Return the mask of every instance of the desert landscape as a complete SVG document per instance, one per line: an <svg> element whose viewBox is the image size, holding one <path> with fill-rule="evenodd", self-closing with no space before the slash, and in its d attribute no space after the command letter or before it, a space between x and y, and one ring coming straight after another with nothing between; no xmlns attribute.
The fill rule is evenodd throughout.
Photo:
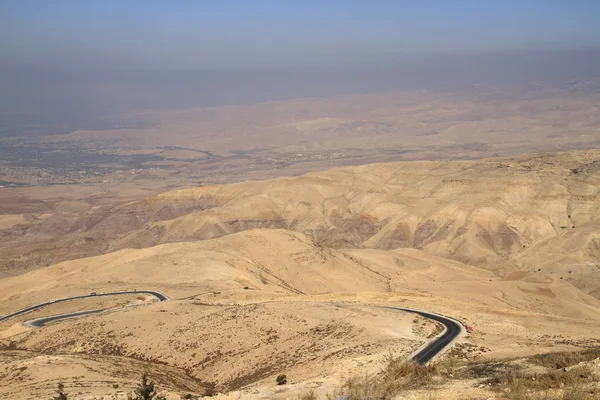
<svg viewBox="0 0 600 400"><path fill-rule="evenodd" d="M140 128L1 139L3 151L0 196L0 314L5 315L50 301L49 305L0 321L0 394L5 398L50 398L60 382L75 399L125 399L146 373L168 400L212 395L225 399L323 399L327 398L432 399L543 398L559 398L570 390L584 400L598 397L600 330L600 149L597 80L541 89L480 87L453 93L391 93L123 115L144 122ZM463 327L459 336L426 366L404 371L406 361L447 329L439 322L388 306L436 313L453 319ZM30 321L91 310L99 312L33 326ZM98 294L147 290L164 294L164 302L144 292L102 297ZM559 370L543 354L562 352ZM54 303L56 299L79 296L86 298ZM275 383L279 375L286 375L286 385ZM365 394L366 386L383 392Z"/></svg>
<svg viewBox="0 0 600 400"><path fill-rule="evenodd" d="M227 106L129 112L114 116L103 124L101 130L76 130L70 133L38 136L0 136L0 185L7 187L43 186L60 184L97 185L108 191L120 183L127 182L148 190L167 190L172 187L218 184L294 175L341 166L394 161L433 159L469 159L525 153L577 150L598 147L600 79L593 78L542 85L475 86L445 91L406 91L299 99Z"/></svg>
<svg viewBox="0 0 600 400"><path fill-rule="evenodd" d="M0 11L0 400L527 400L600 400L600 10L599 1L371 1L337 0L319 1L1 0Z"/></svg>

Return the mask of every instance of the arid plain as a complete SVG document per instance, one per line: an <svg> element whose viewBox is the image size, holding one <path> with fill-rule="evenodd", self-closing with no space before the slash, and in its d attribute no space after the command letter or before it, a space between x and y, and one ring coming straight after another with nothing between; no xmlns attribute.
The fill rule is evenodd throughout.
<svg viewBox="0 0 600 400"><path fill-rule="evenodd" d="M158 303L145 294L88 299L56 304L0 323L0 394L7 398L47 398L61 381L76 399L123 398L146 371L170 399L212 392L229 399L296 399L312 387L322 399L339 389L347 378L377 372L388 355L407 357L442 330L435 322L410 314L376 306L392 305L439 313L471 326L444 357L466 362L523 357L554 351L600 347L600 149L600 84L596 81L578 81L556 86L477 87L448 93L392 93L285 101L233 107L141 112L121 116L113 122L123 128L0 140L3 151L0 161L0 311L2 315L48 300L97 292L151 289L166 294L170 300ZM474 379L450 379L434 388L439 399L489 398L496 392ZM32 329L22 323L43 316L101 308L110 311ZM289 385L275 386L275 376L286 373ZM414 389L397 398L416 398L424 393Z"/></svg>

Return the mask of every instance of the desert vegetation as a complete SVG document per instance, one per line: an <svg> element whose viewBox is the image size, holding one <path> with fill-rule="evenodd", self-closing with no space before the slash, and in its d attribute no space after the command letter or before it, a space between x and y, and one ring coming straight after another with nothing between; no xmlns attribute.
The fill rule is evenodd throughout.
<svg viewBox="0 0 600 400"><path fill-rule="evenodd" d="M333 393L321 394L312 389L300 395L299 400L331 399L339 397L349 400L391 400L410 393L422 400L443 399L446 392L462 382L473 388L482 389L488 392L496 393L496 397L482 397L509 400L600 400L600 348L592 348L579 351L548 353L525 358L501 360L471 361L458 360L455 356L448 356L436 362L425 365L420 365L402 358L388 356L384 366L379 372L349 378ZM482 396L465 393L461 399L480 400Z"/></svg>
<svg viewBox="0 0 600 400"><path fill-rule="evenodd" d="M68 396L95 396L114 385L112 395L123 395L145 370L162 386L183 393L240 393L252 400L254 385L272 388L276 400L302 395L321 398L338 386L341 394L358 398L391 398L410 392L440 393L460 381L483 396L522 397L586 394L593 379L579 363L597 359L598 351L541 355L522 363L505 360L481 364L482 357L521 357L554 349L571 350L600 346L600 300L598 220L600 151L580 151L472 160L413 161L345 167L298 176L234 184L149 187L109 182L72 187L72 191L52 186L3 189L0 214L0 284L2 316L49 300L91 293L149 289L163 293L170 301L155 304L138 294L119 298L99 297L57 303L0 323L1 375L13 384L0 388L0 397L13 398L30 389L32 397L51 398L60 379ZM419 309L453 317L471 328L454 347L458 356L425 368L403 362L411 352L441 332L432 322L377 307L383 305ZM104 308L104 313L54 322L41 329L28 329L26 323L33 318ZM321 386L297 387L320 376L335 376ZM374 374L388 351L397 356ZM79 364L79 371L66 373L72 363ZM43 376L43 388L30 386ZM121 381L109 380L124 371ZM370 364L361 374L365 357ZM135 178L139 170L124 172Z"/></svg>
<svg viewBox="0 0 600 400"><path fill-rule="evenodd" d="M209 396L227 400L600 400L600 37L595 16L600 14L600 2L437 2L432 8L418 1L331 2L233 1L144 2L38 1L0 0L0 234L0 400L195 400Z"/></svg>
<svg viewBox="0 0 600 400"><path fill-rule="evenodd" d="M412 399L426 400L435 399L443 399L448 390L482 389L489 393L495 393L495 397L465 393L461 399L476 400L492 398L510 400L600 400L600 347L571 352L557 352L531 356L526 358L496 359L481 361L463 361L452 354L426 365L417 364L402 357L387 356L383 367L376 373L359 375L348 378L333 392L321 392L313 387L296 396L298 400L312 400L341 398L348 400L386 400L399 399L410 394ZM128 395L128 400L165 400L154 383L144 374L135 390ZM64 385L60 382L53 400L69 400L78 398L68 394ZM180 395L181 399L197 399L213 395L193 395L188 393ZM287 383L287 375L279 374L275 382L278 387Z"/></svg>
<svg viewBox="0 0 600 400"><path fill-rule="evenodd" d="M145 373L141 378L141 380L139 384L132 393L128 394L127 400L167 400L164 396L158 394L157 389L154 382L148 379L148 377ZM56 396L51 400L69 400L68 393L65 392L65 386L62 382L57 385ZM190 394L189 397L183 395L182 397L187 399L191 399L192 397Z"/></svg>

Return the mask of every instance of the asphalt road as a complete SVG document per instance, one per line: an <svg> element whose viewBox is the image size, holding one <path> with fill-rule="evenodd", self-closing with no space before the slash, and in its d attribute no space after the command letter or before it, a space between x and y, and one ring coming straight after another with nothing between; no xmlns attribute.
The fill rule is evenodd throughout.
<svg viewBox="0 0 600 400"><path fill-rule="evenodd" d="M412 360L420 364L425 364L434 358L439 353L447 347L455 338L459 336L463 329L460 323L452 319L439 315L416 310L398 307L386 306L382 306L385 308L399 310L414 313L435 321L442 323L446 328L443 334L432 341L419 351L412 357Z"/></svg>
<svg viewBox="0 0 600 400"><path fill-rule="evenodd" d="M40 318L24 322L24 325L33 328L40 328L54 321L72 318L99 313L100 313L108 309L99 309L97 310L91 310L83 311L72 313L56 315L45 317Z"/></svg>
<svg viewBox="0 0 600 400"><path fill-rule="evenodd" d="M26 313L49 305L67 301L69 301L87 298L96 297L110 296L132 294L147 294L152 295L158 299L159 301L163 301L167 300L167 297L161 293L155 291L141 290L136 291L124 291L120 292L98 293L94 295L84 295L66 298L57 299L38 304L12 313L2 317L0 317L0 322L4 321L9 319ZM97 313L104 310L96 310Z"/></svg>
<svg viewBox="0 0 600 400"><path fill-rule="evenodd" d="M381 306L379 307L414 313L435 321L442 323L446 328L443 334L429 343L412 357L412 360L418 363L423 364L427 363L448 346L455 338L459 336L463 329L460 323L450 318L439 315L417 310L399 307L387 306ZM8 319L55 303L93 297L110 296L130 294L149 294L154 296L160 301L164 301L168 298L159 292L142 290L143 291L131 291L100 293L92 295L85 295L59 299L46 302L20 310L2 317L0 317L0 322ZM44 317L26 322L27 325L34 328L39 328L50 322L65 319L99 313L107 309L98 309Z"/></svg>

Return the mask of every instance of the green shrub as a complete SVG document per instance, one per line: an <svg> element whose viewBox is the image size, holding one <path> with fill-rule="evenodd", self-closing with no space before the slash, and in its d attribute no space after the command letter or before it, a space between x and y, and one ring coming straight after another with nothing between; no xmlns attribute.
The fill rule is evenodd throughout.
<svg viewBox="0 0 600 400"><path fill-rule="evenodd" d="M139 386L134 392L133 396L131 395L128 396L128 400L166 400L165 397L161 396L156 393L155 388L154 382L148 381L147 374L143 374L141 382Z"/></svg>
<svg viewBox="0 0 600 400"><path fill-rule="evenodd" d="M57 391L57 396L53 397L53 400L68 400L67 393L64 392L64 386L62 383L58 383Z"/></svg>
<svg viewBox="0 0 600 400"><path fill-rule="evenodd" d="M285 374L281 374L277 376L276 381L278 385L285 385L287 382L287 378Z"/></svg>

